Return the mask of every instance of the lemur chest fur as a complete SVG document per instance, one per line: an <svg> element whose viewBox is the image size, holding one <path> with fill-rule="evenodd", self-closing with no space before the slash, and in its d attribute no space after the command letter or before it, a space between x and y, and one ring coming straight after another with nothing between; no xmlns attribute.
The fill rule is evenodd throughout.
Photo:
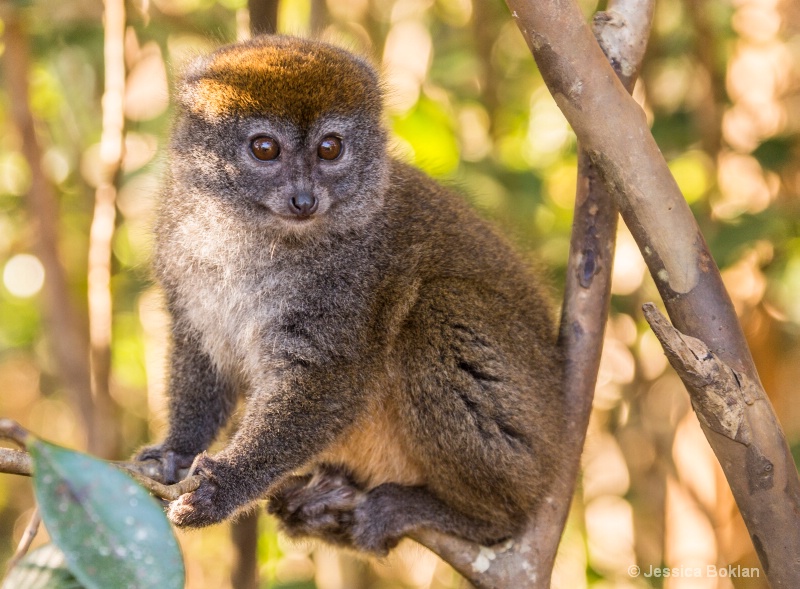
<svg viewBox="0 0 800 589"><path fill-rule="evenodd" d="M287 286L287 275L273 265L265 264L259 267L231 268L199 264L192 280L182 284L177 297L186 318L201 337L203 348L217 368L223 374L249 374L263 367L265 358L272 342L276 347L279 343L277 327L280 323L281 311L288 307L292 292Z"/></svg>

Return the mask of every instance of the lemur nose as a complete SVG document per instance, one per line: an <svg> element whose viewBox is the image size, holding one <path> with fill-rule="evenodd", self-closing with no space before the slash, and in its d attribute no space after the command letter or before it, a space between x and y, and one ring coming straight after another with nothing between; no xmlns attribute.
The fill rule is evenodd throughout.
<svg viewBox="0 0 800 589"><path fill-rule="evenodd" d="M292 213L300 217L307 217L313 214L317 210L318 202L316 198L310 193L305 191L301 191L289 199L289 207Z"/></svg>

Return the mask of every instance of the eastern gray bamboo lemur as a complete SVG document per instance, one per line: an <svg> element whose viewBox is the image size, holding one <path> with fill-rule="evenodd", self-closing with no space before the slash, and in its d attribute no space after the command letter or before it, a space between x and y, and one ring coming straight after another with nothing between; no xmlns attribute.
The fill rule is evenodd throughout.
<svg viewBox="0 0 800 589"><path fill-rule="evenodd" d="M330 44L290 37L268 36L222 48L190 66L178 86L178 112L170 148L170 168L156 227L155 272L165 293L172 320L169 432L162 444L142 450L137 457L161 459L167 480L194 460L202 486L170 504L169 517L177 526L203 526L223 520L262 497L290 535L310 535L382 555L408 533L427 527L489 545L514 534L547 491L554 475L563 431L562 367L550 305L539 280L503 240L457 196L428 177L388 155L380 78L366 61ZM204 453L228 419L241 392L247 399L239 428L225 448L214 456Z"/></svg>

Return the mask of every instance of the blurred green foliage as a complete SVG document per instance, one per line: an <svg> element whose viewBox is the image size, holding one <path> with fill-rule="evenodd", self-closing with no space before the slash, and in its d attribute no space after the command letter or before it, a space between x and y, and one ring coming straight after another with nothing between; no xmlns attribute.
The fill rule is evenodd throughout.
<svg viewBox="0 0 800 589"><path fill-rule="evenodd" d="M636 97L643 106L655 136L722 269L750 340L765 384L790 439L800 440L800 416L792 387L798 377L800 322L800 121L797 116L800 19L790 4L753 0L710 2L658 1L656 19ZM462 191L469 202L500 225L527 254L547 265L556 293L563 281L575 187L577 143L542 82L523 40L500 0L282 0L278 27L283 32L321 35L367 54L384 68L394 153ZM19 20L30 54L27 76L43 171L58 194L59 235L42 237L27 205L32 171L22 152L7 84L0 86L0 404L0 412L67 446L82 448L86 439L54 359L43 294L19 295L32 278L9 271L15 256L34 253L41 238L55 239L71 290L62 294L85 321L88 236L99 164L103 79L102 4L68 0L59 3L33 0L3 4L0 21ZM666 530L682 514L673 485L695 497L699 521L711 522L715 563L756 563L723 485L694 478L694 471L716 469L713 459L694 469L678 450L691 433L689 405L640 317L640 304L658 297L635 247L622 228L615 266L613 309L581 488L555 584L562 587L658 586L659 581L628 577L625 563L660 566L679 553L680 540ZM128 70L127 153L119 186L117 227L113 245L112 290L114 307L111 392L120 409L119 422L107 424L119 432L123 454L160 434L164 422L163 360L166 349L164 317L147 269L153 208L163 172L163 149L169 132L168 82L189 58L247 33L245 0L137 0L129 2L126 62ZM263 519L259 556L265 587L289 587L336 587L322 565L358 573L359 587L457 587L453 576L418 552L402 553L390 567L364 567L279 541L273 522ZM224 527L181 538L186 553L190 587L225 587L231 558ZM32 503L27 481L0 478L0 560L11 553ZM762 581L733 580L736 587L763 587ZM587 17L601 6L581 0ZM5 83L11 70L23 64L5 63Z"/></svg>

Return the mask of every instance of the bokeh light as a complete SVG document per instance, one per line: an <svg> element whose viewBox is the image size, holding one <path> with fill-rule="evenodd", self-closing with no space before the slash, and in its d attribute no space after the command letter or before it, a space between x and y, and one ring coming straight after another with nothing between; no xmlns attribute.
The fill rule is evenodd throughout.
<svg viewBox="0 0 800 589"><path fill-rule="evenodd" d="M3 269L3 284L8 291L15 296L22 298L27 298L36 295L42 288L45 278L45 271L43 266L38 258L30 254L17 254L7 261Z"/></svg>

